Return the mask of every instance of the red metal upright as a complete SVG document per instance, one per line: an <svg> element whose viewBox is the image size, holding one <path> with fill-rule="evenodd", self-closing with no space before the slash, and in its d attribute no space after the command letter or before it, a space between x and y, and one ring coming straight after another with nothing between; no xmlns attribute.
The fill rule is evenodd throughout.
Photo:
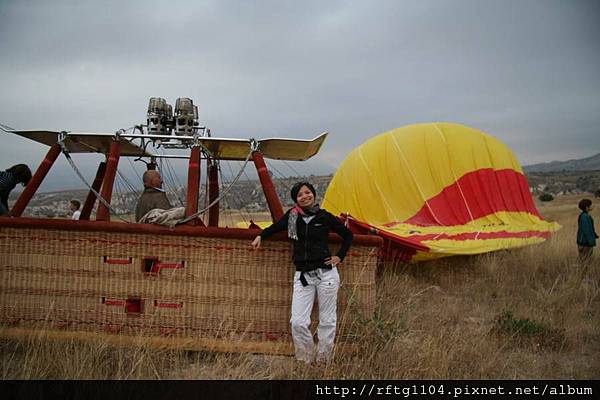
<svg viewBox="0 0 600 400"><path fill-rule="evenodd" d="M284 215L281 203L276 191L270 175L263 158L262 154L258 151L254 151L252 154L253 160L256 167L261 184L262 185L272 218L273 222L277 221Z"/></svg>
<svg viewBox="0 0 600 400"><path fill-rule="evenodd" d="M10 213L11 216L20 217L39 187L53 164L61 152L61 145L55 142L50 148L45 158L39 166L32 178L18 198L13 207Z"/></svg>
<svg viewBox="0 0 600 400"><path fill-rule="evenodd" d="M201 150L200 146L193 146L191 151L188 168L188 189L186 201L186 217L195 214L198 210L200 175L200 167ZM198 220L190 221L190 225L196 225Z"/></svg>
<svg viewBox="0 0 600 400"><path fill-rule="evenodd" d="M101 190L101 196L109 205L111 201L114 181L116 176L118 164L120 156L120 142L116 140L111 143L109 152L105 174ZM110 221L110 212L107 206L103 202L99 202L96 218L97 221Z"/></svg>
<svg viewBox="0 0 600 400"><path fill-rule="evenodd" d="M101 162L98 167L97 172L91 187L94 191L90 190L83 205L79 220L89 220L94 205L96 201L96 196L93 191L98 192L100 191L103 179L105 174L106 168L106 162Z"/></svg>
<svg viewBox="0 0 600 400"><path fill-rule="evenodd" d="M210 158L207 159L208 191L208 200L210 204L218 198L219 194L218 169L217 164L213 162ZM214 227L218 226L219 220L219 201L209 208L209 217L208 226Z"/></svg>

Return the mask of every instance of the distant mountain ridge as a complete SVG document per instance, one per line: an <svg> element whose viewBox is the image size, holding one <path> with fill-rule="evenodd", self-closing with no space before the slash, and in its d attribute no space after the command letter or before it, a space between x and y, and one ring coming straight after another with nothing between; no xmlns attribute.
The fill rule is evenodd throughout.
<svg viewBox="0 0 600 400"><path fill-rule="evenodd" d="M524 166L523 170L528 173L533 172L550 172L573 171L589 171L600 170L600 153L590 157L579 159L575 159L564 161L555 161L530 165Z"/></svg>

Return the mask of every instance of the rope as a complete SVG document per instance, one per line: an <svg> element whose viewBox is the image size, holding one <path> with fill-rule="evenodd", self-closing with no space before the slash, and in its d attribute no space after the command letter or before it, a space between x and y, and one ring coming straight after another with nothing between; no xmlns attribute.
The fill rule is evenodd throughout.
<svg viewBox="0 0 600 400"><path fill-rule="evenodd" d="M135 194L139 197L140 193L132 183L128 181L124 174L122 174L118 169L117 171L118 177L119 177L123 184L122 183L123 189L123 193L128 193L124 191L126 190L130 193L134 193Z"/></svg>
<svg viewBox="0 0 600 400"><path fill-rule="evenodd" d="M62 140L59 143L61 147L62 151L70 165L72 167L76 174L80 179L102 204L108 208L111 213L124 222L129 223L131 222L125 219L118 215L116 211L102 196L102 195L92 188L85 179L78 168L76 166L65 146Z"/></svg>
<svg viewBox="0 0 600 400"><path fill-rule="evenodd" d="M219 202L221 198L222 198L230 191L233 186L239 179L247 165L252 155L252 149L248 154L240 171L234 179L226 189L211 203L203 209L189 216L178 222L175 225L184 224L196 218L205 212L211 207Z"/></svg>
<svg viewBox="0 0 600 400"><path fill-rule="evenodd" d="M224 210L226 209L230 211L227 213L229 221L232 225L233 227L235 224L231 212L232 208L227 198L224 199ZM221 190L224 186L223 182L225 182L223 178L223 175L221 169L220 170L219 168L218 173L220 177L220 186L219 190L221 191ZM235 177L234 176L232 170L231 172L231 178ZM232 163L228 163L230 169L231 171L231 167L230 164ZM246 222L243 216L244 222ZM225 213L221 214L224 216ZM207 184L208 186L208 182L207 180ZM207 204L207 202L204 203ZM208 191L207 194L208 196Z"/></svg>
<svg viewBox="0 0 600 400"><path fill-rule="evenodd" d="M142 178L138 172L135 168L135 167L132 161L131 162L131 158L128 157L127 159L130 166L136 175L138 179L138 182L142 182Z"/></svg>
<svg viewBox="0 0 600 400"><path fill-rule="evenodd" d="M184 207L185 205L177 191L176 186L174 189L173 185L175 185L168 166L168 160L161 158L158 162L158 168L160 173L163 178L163 182L165 186L165 193L172 193L175 197L181 206Z"/></svg>
<svg viewBox="0 0 600 400"><path fill-rule="evenodd" d="M162 159L161 164L161 168L160 172L163 173L164 181L165 185L170 189L169 191L174 194L178 201L181 207L185 207L184 201L182 199L177 189L178 188L177 184L179 184L179 187L182 187L181 183L178 178L168 159ZM164 155L164 149L163 152Z"/></svg>
<svg viewBox="0 0 600 400"><path fill-rule="evenodd" d="M287 177L276 168L273 161L273 163L271 163L267 164L268 167L273 169L274 171L280 175L280 179L279 180L284 187L289 191L291 190L291 189L286 180L290 177Z"/></svg>
<svg viewBox="0 0 600 400"><path fill-rule="evenodd" d="M292 167L290 163L289 164L286 160L282 160L283 163L296 174L297 177L306 177L302 175L296 170L296 169Z"/></svg>

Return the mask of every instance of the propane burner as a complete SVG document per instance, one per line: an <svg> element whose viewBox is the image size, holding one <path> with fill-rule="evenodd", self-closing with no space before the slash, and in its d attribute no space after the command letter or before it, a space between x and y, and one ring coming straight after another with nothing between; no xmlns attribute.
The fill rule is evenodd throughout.
<svg viewBox="0 0 600 400"><path fill-rule="evenodd" d="M175 105L175 112L173 116L173 107L163 98L153 97L149 100L147 115L147 130L148 134L163 135L192 136L199 127L198 118L198 109L190 98L177 98Z"/></svg>

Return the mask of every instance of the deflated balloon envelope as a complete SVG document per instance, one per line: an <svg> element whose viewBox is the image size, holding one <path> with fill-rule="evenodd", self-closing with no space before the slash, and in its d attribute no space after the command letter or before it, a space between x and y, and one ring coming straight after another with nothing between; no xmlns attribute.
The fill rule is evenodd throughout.
<svg viewBox="0 0 600 400"><path fill-rule="evenodd" d="M386 239L407 251L409 261L461 254L474 254L538 243L549 237L550 233L560 228L558 224L544 221L535 207L526 178L519 163L510 149L496 138L476 129L453 123L428 123L401 127L374 137L353 150L342 163L330 184L323 200L323 207L335 214L348 213L351 225L358 229L375 230Z"/></svg>

